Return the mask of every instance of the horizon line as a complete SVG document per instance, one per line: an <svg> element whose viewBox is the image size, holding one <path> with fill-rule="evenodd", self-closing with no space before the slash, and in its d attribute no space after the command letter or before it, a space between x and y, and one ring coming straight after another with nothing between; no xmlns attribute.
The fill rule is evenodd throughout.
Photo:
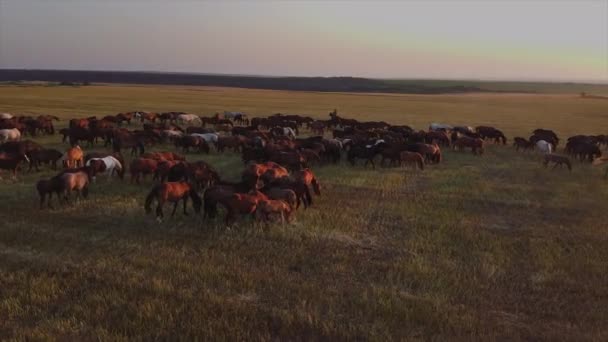
<svg viewBox="0 0 608 342"><path fill-rule="evenodd" d="M319 75L306 76L284 75L243 74L219 73L205 72L171 71L147 70L121 70L99 69L65 69L43 68L22 68L0 67L0 72L4 70L35 71L58 71L81 72L138 73L171 74L199 75L232 77L283 78L355 78L373 80L402 81L427 81L476 82L527 83L575 84L588 85L608 85L608 77L605 81L597 80L576 80L554 79L520 79L490 78L437 78L431 77L427 78L415 77L370 77L346 75L321 76Z"/></svg>

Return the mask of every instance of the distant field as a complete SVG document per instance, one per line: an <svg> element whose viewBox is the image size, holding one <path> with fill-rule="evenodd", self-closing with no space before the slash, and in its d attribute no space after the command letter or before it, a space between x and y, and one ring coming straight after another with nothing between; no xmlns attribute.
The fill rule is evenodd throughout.
<svg viewBox="0 0 608 342"><path fill-rule="evenodd" d="M263 227L246 220L229 230L219 222L203 222L201 217L178 215L159 224L143 211L143 200L153 183L149 180L140 186L101 178L92 187L89 199L77 204L39 212L33 183L56 172L23 173L14 181L4 172L0 181L0 327L0 339L111 340L141 338L148 340L203 337L234 340L283 339L382 340L422 339L427 340L608 340L608 210L608 182L601 177L604 170L575 162L573 171L543 169L537 155L515 152L511 146L489 146L483 157L445 150L445 161L419 172L397 168L366 169L342 164L314 167L324 191L310 210L298 210L296 224ZM225 110L244 111L253 116L284 112L324 118L336 107L342 116L368 120L381 120L426 129L431 122L474 125L496 125L509 136L528 136L535 127L553 128L562 138L576 134L608 134L608 100L579 98L578 94L541 94L402 95L299 92L177 86L94 86L82 87L0 86L0 112L56 114L63 119L136 110L191 112L206 115ZM237 180L243 167L237 154L188 155L188 160L204 159L214 165L226 179ZM36 138L39 143L64 150L59 136ZM172 146L158 146L154 150L168 150Z"/></svg>

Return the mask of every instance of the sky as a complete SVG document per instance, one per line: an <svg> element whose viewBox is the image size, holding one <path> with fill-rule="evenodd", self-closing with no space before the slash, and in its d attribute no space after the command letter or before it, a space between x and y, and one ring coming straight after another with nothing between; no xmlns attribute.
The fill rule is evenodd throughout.
<svg viewBox="0 0 608 342"><path fill-rule="evenodd" d="M582 81L608 83L608 0L483 0L321 1L257 1L123 0L0 0L0 68L95 70L132 70L285 76L352 76L382 78Z"/></svg>

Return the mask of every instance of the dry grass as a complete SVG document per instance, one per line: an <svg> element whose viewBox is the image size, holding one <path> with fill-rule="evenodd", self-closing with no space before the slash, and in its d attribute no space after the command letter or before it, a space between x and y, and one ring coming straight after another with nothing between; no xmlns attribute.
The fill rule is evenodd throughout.
<svg viewBox="0 0 608 342"><path fill-rule="evenodd" d="M202 222L202 218L177 216L160 224L143 212L143 199L151 183L137 187L126 182L106 184L103 179L93 187L90 200L54 210L38 211L33 182L54 172L21 175L18 180L0 180L0 335L1 339L164 339L205 337L216 339L388 339L483 339L606 340L608 336L608 275L608 242L606 237L608 184L601 178L602 170L576 163L573 172L544 170L536 156L515 152L511 147L491 146L483 157L447 151L444 163L419 173L397 169L366 169L344 165L315 168L325 190L310 211L299 210L295 225L261 227L246 221L229 231L219 223ZM114 113L129 110L179 110L210 114L217 110L241 110L261 115L277 112L304 113L323 117L335 107L348 116L409 124L422 129L431 121L472 124L495 124L512 135L527 136L532 129L542 126L555 129L559 134L594 133L607 129L608 107L604 100L581 99L574 95L488 95L434 96L329 94L190 87L96 86L77 88L0 86L0 111L60 114L63 118ZM202 156L191 154L188 159L206 159L229 178L236 179L242 167L236 154ZM48 145L64 148L56 136L38 139Z"/></svg>

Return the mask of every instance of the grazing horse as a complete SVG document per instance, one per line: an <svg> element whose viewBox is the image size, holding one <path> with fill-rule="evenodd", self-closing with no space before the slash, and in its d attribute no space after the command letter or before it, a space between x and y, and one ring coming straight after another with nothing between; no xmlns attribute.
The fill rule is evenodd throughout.
<svg viewBox="0 0 608 342"><path fill-rule="evenodd" d="M199 137L203 139L208 143L210 143L216 145L218 141L219 137L220 136L216 133L193 133L189 135L191 136L195 136Z"/></svg>
<svg viewBox="0 0 608 342"><path fill-rule="evenodd" d="M168 160L159 160L157 164L157 167L155 172L154 173L153 180L157 180L161 182L165 182L167 178L172 167L180 163L182 163L182 161Z"/></svg>
<svg viewBox="0 0 608 342"><path fill-rule="evenodd" d="M63 155L60 151L53 149L43 149L41 150L36 150L28 152L30 161L28 171L31 171L32 167L35 167L36 171L39 171L39 167L41 163L45 163L51 165L53 169L57 169L57 161L61 159Z"/></svg>
<svg viewBox="0 0 608 342"><path fill-rule="evenodd" d="M551 154L545 154L543 163L544 167L547 167L549 163L554 163L553 169L554 169L558 166L566 165L569 171L572 171L572 168L570 160L565 156L558 155L549 153Z"/></svg>
<svg viewBox="0 0 608 342"><path fill-rule="evenodd" d="M123 166L119 160L113 156L108 156L101 158L92 158L87 161L85 165L88 166L94 166L96 173L106 173L109 181L113 175L115 171L121 179L124 177L124 170ZM93 181L95 181L96 177L93 177Z"/></svg>
<svg viewBox="0 0 608 342"><path fill-rule="evenodd" d="M63 157L63 164L65 168L74 168L84 166L84 153L78 144L77 145L67 150Z"/></svg>
<svg viewBox="0 0 608 342"><path fill-rule="evenodd" d="M54 192L58 200L60 199L60 195L64 190L64 184L62 178L58 177L54 177L47 180L45 179L41 180L36 183L36 189L40 197L40 209L43 209L44 203L48 194L47 207L52 209L51 201L52 195Z"/></svg>
<svg viewBox="0 0 608 342"><path fill-rule="evenodd" d="M409 164L414 164L414 168L420 168L420 170L424 170L424 159L422 155L420 153L407 151L402 151L400 154L400 165Z"/></svg>
<svg viewBox="0 0 608 342"><path fill-rule="evenodd" d="M6 142L7 141L20 141L21 139L21 132L16 128L12 128L14 129L0 129L0 143Z"/></svg>
<svg viewBox="0 0 608 342"><path fill-rule="evenodd" d="M130 165L131 183L135 182L140 185L140 178L148 174L153 174L157 171L158 165L158 161L154 159L139 158L132 160Z"/></svg>
<svg viewBox="0 0 608 342"><path fill-rule="evenodd" d="M226 208L227 212L225 220L226 225L230 225L236 221L237 215L254 215L258 204L261 201L268 200L268 197L261 192L256 190L254 190L247 194L237 193L232 194L230 197L222 199L218 202Z"/></svg>
<svg viewBox="0 0 608 342"><path fill-rule="evenodd" d="M263 200L259 201L256 207L255 212L255 216L258 221L265 222L271 222L271 215L278 215L280 218L281 224L284 224L286 218L288 223L292 221L293 207L287 203L281 200L274 200L270 199L268 200Z"/></svg>
<svg viewBox="0 0 608 342"><path fill-rule="evenodd" d="M172 217L175 213L180 200L183 200L183 214L188 216L187 209L188 196L191 198L195 212L199 214L202 206L202 201L196 191L189 182L182 181L178 182L168 182L156 185L155 185L147 196L145 202L145 212L150 214L152 202L156 199L157 203L156 212L157 220L161 220L164 217L162 209L165 202L171 202L175 204L171 215Z"/></svg>
<svg viewBox="0 0 608 342"><path fill-rule="evenodd" d="M536 142L536 148L540 153L547 154L551 154L553 150L552 144L544 140L540 140Z"/></svg>
<svg viewBox="0 0 608 342"><path fill-rule="evenodd" d="M453 145L453 149L457 148L462 151L466 148L471 148L472 153L481 155L484 151L484 141L480 138L472 138L464 136L455 141Z"/></svg>

